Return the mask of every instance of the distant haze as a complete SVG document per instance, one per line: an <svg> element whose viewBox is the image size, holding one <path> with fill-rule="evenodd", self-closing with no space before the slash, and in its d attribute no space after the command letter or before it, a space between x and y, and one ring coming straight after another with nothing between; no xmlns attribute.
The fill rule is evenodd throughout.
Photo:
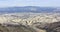
<svg viewBox="0 0 60 32"><path fill-rule="evenodd" d="M0 8L0 13L15 13L20 12L18 13L22 12L26 12L39 13L54 13L52 12L56 13L60 13L60 8L59 7L53 8L55 7L45 7L33 6L26 6L24 7L10 7L4 8Z"/></svg>
<svg viewBox="0 0 60 32"><path fill-rule="evenodd" d="M60 7L60 0L0 0L0 7L8 7L21 6L34 6L47 7Z"/></svg>

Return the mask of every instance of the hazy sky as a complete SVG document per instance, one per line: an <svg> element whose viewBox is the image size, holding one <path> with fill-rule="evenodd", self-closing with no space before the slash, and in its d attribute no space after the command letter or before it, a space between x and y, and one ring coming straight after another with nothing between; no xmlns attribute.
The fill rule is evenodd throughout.
<svg viewBox="0 0 60 32"><path fill-rule="evenodd" d="M0 7L5 7L18 6L36 6L49 7L60 7L60 0L0 0Z"/></svg>

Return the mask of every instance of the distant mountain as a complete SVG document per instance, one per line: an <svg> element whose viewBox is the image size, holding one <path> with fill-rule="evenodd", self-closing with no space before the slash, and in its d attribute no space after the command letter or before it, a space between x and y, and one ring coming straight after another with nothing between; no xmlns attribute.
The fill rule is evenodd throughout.
<svg viewBox="0 0 60 32"><path fill-rule="evenodd" d="M44 7L32 6L27 6L23 7L12 7L0 8L0 13L9 13L20 12L28 12L39 13L44 12L48 13L53 12L60 12L60 8L48 7Z"/></svg>

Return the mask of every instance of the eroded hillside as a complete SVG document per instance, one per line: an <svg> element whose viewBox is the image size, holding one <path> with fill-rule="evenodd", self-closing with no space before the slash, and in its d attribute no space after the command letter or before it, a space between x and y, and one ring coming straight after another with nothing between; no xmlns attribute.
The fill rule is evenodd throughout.
<svg viewBox="0 0 60 32"><path fill-rule="evenodd" d="M58 22L60 21L60 16L59 13L52 13L50 14L50 13L11 13L11 14L2 14L0 15L0 22L2 26L6 27L6 29L8 29L10 32L14 32L15 31L15 32L18 31L21 32L22 30L21 31L19 31L19 29L18 28L21 28L22 27L23 30L30 31L30 32L46 32L46 30L43 29L45 28L47 25L51 23ZM38 27L40 27L39 29ZM14 28L14 27L16 27ZM15 29L15 28L17 28ZM22 25L22 26L21 26ZM11 30L12 29L12 30ZM16 29L17 29L17 30ZM16 30L16 31L15 31Z"/></svg>

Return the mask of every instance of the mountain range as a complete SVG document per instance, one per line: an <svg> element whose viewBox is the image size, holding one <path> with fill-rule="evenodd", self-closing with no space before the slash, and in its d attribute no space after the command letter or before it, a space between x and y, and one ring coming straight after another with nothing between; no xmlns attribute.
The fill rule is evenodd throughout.
<svg viewBox="0 0 60 32"><path fill-rule="evenodd" d="M58 7L44 7L32 6L26 6L24 7L10 7L0 8L0 13L9 13L20 12L28 12L39 13L43 13L41 12L45 13L44 12L48 13L53 12L58 12L59 13L60 12L60 8Z"/></svg>

